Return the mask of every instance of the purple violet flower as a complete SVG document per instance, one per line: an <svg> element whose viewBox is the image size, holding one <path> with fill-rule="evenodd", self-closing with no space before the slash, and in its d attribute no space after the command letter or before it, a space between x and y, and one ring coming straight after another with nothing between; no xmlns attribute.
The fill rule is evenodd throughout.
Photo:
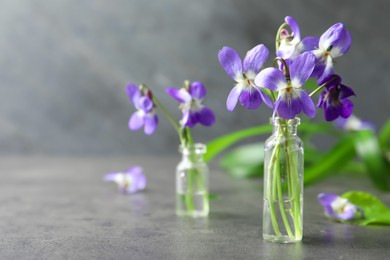
<svg viewBox="0 0 390 260"><path fill-rule="evenodd" d="M303 53L307 51L311 51L315 49L318 45L318 41L319 41L318 37L309 36L301 40L300 31L299 25L292 16L285 17L285 21L291 29L291 33L286 29L282 29L280 32L280 45L278 51L276 52L277 56L286 59L294 58Z"/></svg>
<svg viewBox="0 0 390 260"><path fill-rule="evenodd" d="M373 131L376 131L376 126L371 122L363 120L357 117L352 114L349 118L344 118L340 117L335 120L335 123L336 127L343 129L347 131L359 131L369 129Z"/></svg>
<svg viewBox="0 0 390 260"><path fill-rule="evenodd" d="M289 77L287 77L279 70L275 68L267 68L261 71L256 77L255 84L259 86L263 86L273 91L277 91L279 92L274 109L274 113L277 112L280 117L287 119L292 119L303 110L303 112L312 118L316 115L316 109L314 103L308 94L303 90L301 88L309 78L315 66L315 57L311 52L306 52L289 61Z"/></svg>
<svg viewBox="0 0 390 260"><path fill-rule="evenodd" d="M347 98L355 95L354 91L349 87L342 84L341 83L342 80L340 76L336 75L330 75L322 81L327 82L326 86L326 90L321 93L317 107L321 107L324 109L325 121L332 121L339 117L348 118L352 114L353 108L353 102Z"/></svg>
<svg viewBox="0 0 390 260"><path fill-rule="evenodd" d="M157 127L158 123L158 116L157 116L154 108L155 106L152 100L151 93L148 89L147 91L147 95L142 95L139 89L136 85L131 83L126 87L126 91L130 100L131 100L137 110L130 118L128 125L129 129L134 130L138 130L144 126L144 130L145 134L149 135L153 134Z"/></svg>
<svg viewBox="0 0 390 260"><path fill-rule="evenodd" d="M314 69L312 77L318 77L318 82L320 82L329 75L334 74L333 65L333 60L338 57L346 53L349 49L351 45L351 36L349 31L347 31L342 23L337 23L329 28L325 33L321 35L318 45L318 49L312 51L315 55L317 59L316 68Z"/></svg>
<svg viewBox="0 0 390 260"><path fill-rule="evenodd" d="M188 127L192 128L198 123L199 123L205 126L211 126L215 121L215 116L213 112L210 108L206 107L201 103L206 94L206 89L202 82L196 81L190 84L188 88L183 88L179 89L173 88L167 88L166 91L169 95L175 99L180 102L180 107L182 111L183 115L181 122L182 127Z"/></svg>
<svg viewBox="0 0 390 260"><path fill-rule="evenodd" d="M125 172L118 172L108 173L104 178L105 181L111 181L115 182L118 186L120 192L127 193L134 193L138 191L144 190L146 186L146 178L142 171L142 168L138 166L129 169Z"/></svg>
<svg viewBox="0 0 390 260"><path fill-rule="evenodd" d="M229 94L226 105L229 111L233 111L239 99L242 106L248 109L257 109L263 101L268 106L272 108L272 102L268 96L258 87L254 85L254 80L257 73L258 73L268 57L269 53L268 49L262 44L260 44L248 51L243 61L243 63L238 53L234 49L225 46L218 52L218 58L221 65L225 71L232 79L236 81L236 84Z"/></svg>
<svg viewBox="0 0 390 260"><path fill-rule="evenodd" d="M335 220L344 221L350 220L359 217L364 217L363 212L360 207L353 204L346 199L339 196L335 194L329 193L322 193L317 196L319 201L322 205L327 216Z"/></svg>

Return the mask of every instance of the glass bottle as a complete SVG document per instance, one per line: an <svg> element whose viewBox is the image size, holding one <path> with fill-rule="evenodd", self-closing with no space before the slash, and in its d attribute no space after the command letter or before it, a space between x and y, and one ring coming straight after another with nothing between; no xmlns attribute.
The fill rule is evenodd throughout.
<svg viewBox="0 0 390 260"><path fill-rule="evenodd" d="M203 158L203 156L206 152L206 146L200 143L184 147L180 146L179 150L182 155L182 160L178 165L176 171L176 213L180 216L203 217L208 215L209 211L208 184L209 185L208 167Z"/></svg>
<svg viewBox="0 0 390 260"><path fill-rule="evenodd" d="M263 223L263 237L266 241L285 243L291 243L301 241L303 224L302 220L303 212L303 182L304 160L304 153L303 142L297 135L297 126L301 123L299 118L288 120L274 116L270 121L273 126L273 134L267 139L265 144L264 171Z"/></svg>

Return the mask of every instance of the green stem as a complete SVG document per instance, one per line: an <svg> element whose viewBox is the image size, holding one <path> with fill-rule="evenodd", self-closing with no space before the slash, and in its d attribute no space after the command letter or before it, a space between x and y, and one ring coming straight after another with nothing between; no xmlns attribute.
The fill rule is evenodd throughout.
<svg viewBox="0 0 390 260"><path fill-rule="evenodd" d="M153 102L163 113L168 119L173 127L174 127L179 136L181 143L182 141L181 129L179 125L175 120L173 117L168 111L154 95L152 96Z"/></svg>
<svg viewBox="0 0 390 260"><path fill-rule="evenodd" d="M276 183L276 174L274 174L274 168L277 163L277 158L276 154L279 153L279 146L276 146L272 154L270 159L270 163L268 166L268 171L267 178L268 176L267 185L267 196L268 204L270 211L270 215L271 221L275 234L275 235L279 236L280 234L279 226L278 226L275 208L274 209L273 203L276 199L276 191L275 187L271 187ZM273 181L272 179L273 176Z"/></svg>

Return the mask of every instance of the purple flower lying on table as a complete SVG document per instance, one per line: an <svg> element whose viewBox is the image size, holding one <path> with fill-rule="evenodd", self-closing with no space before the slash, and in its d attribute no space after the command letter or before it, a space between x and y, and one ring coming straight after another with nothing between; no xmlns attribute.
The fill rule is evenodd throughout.
<svg viewBox="0 0 390 260"><path fill-rule="evenodd" d="M240 56L234 49L225 46L218 52L218 58L221 65L225 71L236 83L235 87L230 92L226 103L228 111L233 111L239 99L242 106L248 109L257 109L263 101L267 106L272 107L272 102L269 97L265 94L261 88L254 85L254 80L257 73L258 73L268 57L269 53L268 49L262 44L260 44L248 51L242 63Z"/></svg>
<svg viewBox="0 0 390 260"><path fill-rule="evenodd" d="M180 102L180 107L182 111L183 115L181 122L182 129L186 126L192 128L198 123L199 123L205 126L211 126L215 121L215 117L213 111L209 108L203 105L202 101L206 94L206 89L202 82L195 81L180 89L172 88L167 88L166 91L169 95L175 99Z"/></svg>
<svg viewBox="0 0 390 260"><path fill-rule="evenodd" d="M145 90L145 93L141 93L140 89L136 85L131 83L126 87L126 91L130 100L131 100L137 110L130 118L128 126L132 130L138 130L144 126L144 130L145 134L149 135L153 134L157 127L158 123L158 117L155 111L155 105L153 102L152 95L149 89Z"/></svg>
<svg viewBox="0 0 390 260"><path fill-rule="evenodd" d="M129 169L125 172L118 172L108 173L104 178L105 181L111 181L115 182L118 186L119 190L120 191L124 193L134 193L145 189L146 185L146 178L142 171L142 168L138 166Z"/></svg>
<svg viewBox="0 0 390 260"><path fill-rule="evenodd" d="M363 212L360 207L353 204L346 199L339 196L335 194L329 193L322 193L318 195L318 199L324 208L325 214L326 215L333 220L346 221L354 219L361 218L364 216Z"/></svg>

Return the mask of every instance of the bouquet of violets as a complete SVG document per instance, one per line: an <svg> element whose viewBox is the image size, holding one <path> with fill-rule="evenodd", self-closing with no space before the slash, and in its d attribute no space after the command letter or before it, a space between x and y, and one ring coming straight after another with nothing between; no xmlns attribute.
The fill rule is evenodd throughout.
<svg viewBox="0 0 390 260"><path fill-rule="evenodd" d="M215 121L215 116L212 110L201 103L206 95L206 89L203 83L199 81L190 82L184 81L183 87L179 89L171 87L166 89L167 94L179 102L179 108L183 114L181 118L178 122L174 118L145 84L137 86L131 83L125 88L128 96L137 110L130 118L129 123L129 129L134 130L140 130L143 126L145 134L150 135L154 133L159 122L157 112L158 109L166 116L179 136L180 144L179 150L182 154L182 160L178 165L176 171L176 214L183 216L207 216L209 212L208 191L208 169L207 164L203 161L203 156L206 152L206 145L194 142L191 133L191 129L198 124L209 126L213 125Z"/></svg>
<svg viewBox="0 0 390 260"><path fill-rule="evenodd" d="M271 121L273 128L273 135L265 142L264 165L264 197L263 238L270 241L286 243L300 241L302 237L303 175L303 142L297 135L297 127L300 123L299 116L302 112L312 119L316 115L316 106L313 99L319 92L317 107L324 109L325 121L332 121L340 117L346 119L352 115L353 104L349 97L356 95L350 87L343 84L341 77L334 72L333 62L349 50L351 43L351 36L343 24L339 23L332 26L318 38L312 36L301 39L300 30L298 24L294 18L288 16L278 30L276 38L276 57L273 62L273 67L262 69L269 55L266 45L260 44L248 51L243 61L235 50L229 47L224 47L219 51L218 56L221 65L225 71L236 83L228 96L226 105L228 110L232 112L238 102L247 109L257 109L263 103L273 110ZM309 93L305 86L310 77L316 81L316 87Z"/></svg>

